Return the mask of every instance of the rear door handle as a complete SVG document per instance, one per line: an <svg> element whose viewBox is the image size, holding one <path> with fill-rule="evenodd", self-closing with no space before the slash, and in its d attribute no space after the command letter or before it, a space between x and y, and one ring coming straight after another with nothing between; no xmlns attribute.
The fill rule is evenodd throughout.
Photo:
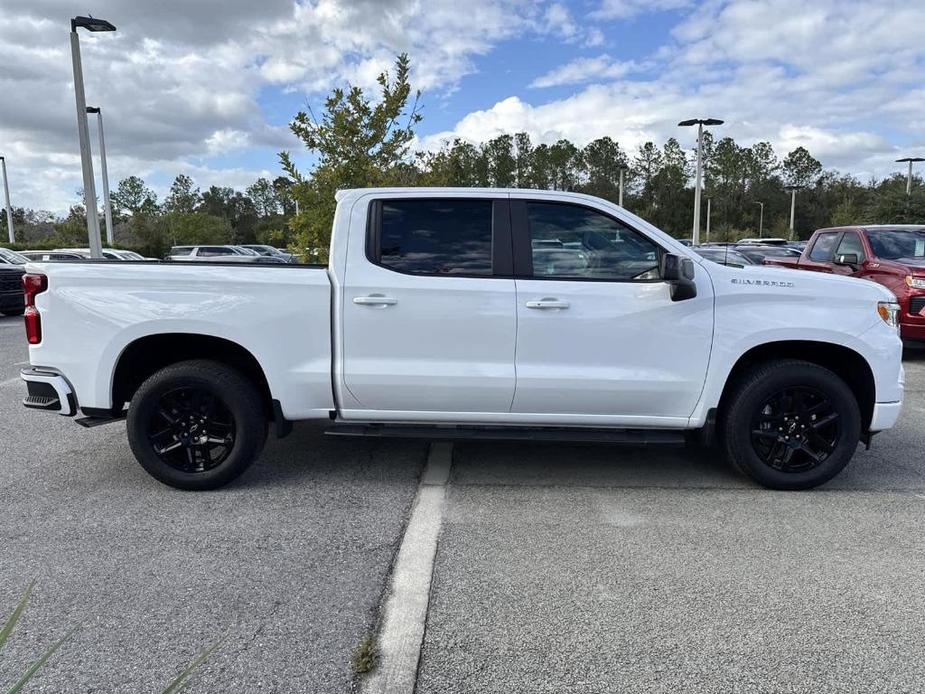
<svg viewBox="0 0 925 694"><path fill-rule="evenodd" d="M569 308L569 302L552 298L545 298L540 300L528 301L525 304L527 308L534 309L565 309Z"/></svg>
<svg viewBox="0 0 925 694"><path fill-rule="evenodd" d="M397 299L382 295L373 294L373 295L353 297L353 304L375 306L385 306L397 304Z"/></svg>

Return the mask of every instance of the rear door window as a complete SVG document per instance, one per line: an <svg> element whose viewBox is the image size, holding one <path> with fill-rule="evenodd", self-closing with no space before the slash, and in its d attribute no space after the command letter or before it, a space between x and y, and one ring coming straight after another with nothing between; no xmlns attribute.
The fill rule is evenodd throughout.
<svg viewBox="0 0 925 694"><path fill-rule="evenodd" d="M840 232L832 232L819 235L814 243L809 256L811 260L819 262L831 262L833 258L834 254L835 245Z"/></svg>
<svg viewBox="0 0 925 694"><path fill-rule="evenodd" d="M382 200L378 233L374 238L371 260L382 266L403 273L429 275L490 276L492 272L492 217L493 201L489 199L468 200L464 199L407 199L407 200Z"/></svg>

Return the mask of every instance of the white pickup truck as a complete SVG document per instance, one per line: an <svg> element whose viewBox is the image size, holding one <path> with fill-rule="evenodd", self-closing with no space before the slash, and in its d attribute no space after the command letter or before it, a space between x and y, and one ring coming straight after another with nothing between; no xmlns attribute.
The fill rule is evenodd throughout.
<svg viewBox="0 0 925 694"><path fill-rule="evenodd" d="M141 465L160 482L186 489L213 489L237 477L258 457L271 424L283 436L299 420L326 420L332 434L473 437L648 443L719 442L735 465L765 487L806 489L833 478L873 433L892 427L900 413L904 381L895 297L879 283L768 267L732 268L709 262L643 220L604 200L574 193L516 190L394 188L349 190L338 193L329 266L106 262L34 263L27 265L25 318L31 365L21 373L29 389L24 405L74 416L87 426L127 417L128 442Z"/></svg>

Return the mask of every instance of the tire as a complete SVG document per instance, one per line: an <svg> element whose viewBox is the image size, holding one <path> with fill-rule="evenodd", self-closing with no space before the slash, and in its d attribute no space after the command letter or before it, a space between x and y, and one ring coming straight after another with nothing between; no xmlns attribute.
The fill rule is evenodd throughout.
<svg viewBox="0 0 925 694"><path fill-rule="evenodd" d="M813 488L830 480L846 466L856 450L861 432L861 416L857 400L848 385L832 371L813 363L796 360L780 360L757 365L738 379L723 408L722 433L728 458L738 469L766 488L782 490L800 490Z"/></svg>
<svg viewBox="0 0 925 694"><path fill-rule="evenodd" d="M149 474L164 484L184 490L207 490L219 488L237 478L258 458L267 437L267 413L263 399L255 384L236 370L218 362L206 360L192 360L177 363L157 371L140 386L131 401L127 417L128 440L136 459Z"/></svg>
<svg viewBox="0 0 925 694"><path fill-rule="evenodd" d="M23 315L25 308L18 308L16 309L7 309L0 311L0 314L7 316L19 316Z"/></svg>

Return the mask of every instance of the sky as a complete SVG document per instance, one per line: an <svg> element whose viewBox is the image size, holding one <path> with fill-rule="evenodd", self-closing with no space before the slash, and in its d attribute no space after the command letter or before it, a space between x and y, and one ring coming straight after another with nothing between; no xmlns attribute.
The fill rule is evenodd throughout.
<svg viewBox="0 0 925 694"><path fill-rule="evenodd" d="M413 63L412 82L422 93L423 121L418 125L415 149L431 149L456 136L478 143L505 132L527 131L537 143L567 138L580 145L607 134L631 152L648 139L660 144L673 135L687 149L695 146L695 131L677 127L678 120L703 116L725 119L713 136L732 136L741 144L770 141L780 156L802 144L827 166L866 179L899 171L898 156L925 156L925 3L909 1L781 0L297 0L0 0L0 154L6 157L13 205L62 213L78 200L81 177L69 40L69 18L86 13L112 21L118 32L80 35L87 103L103 109L110 181L138 174L163 198L176 174L186 173L202 188L222 184L242 189L261 176L279 176L278 152L287 149L302 168L313 160L286 125L306 104L318 109L332 87L351 84L374 89L376 75L392 66L396 53L407 52ZM91 120L95 175L99 178L96 124Z"/></svg>

